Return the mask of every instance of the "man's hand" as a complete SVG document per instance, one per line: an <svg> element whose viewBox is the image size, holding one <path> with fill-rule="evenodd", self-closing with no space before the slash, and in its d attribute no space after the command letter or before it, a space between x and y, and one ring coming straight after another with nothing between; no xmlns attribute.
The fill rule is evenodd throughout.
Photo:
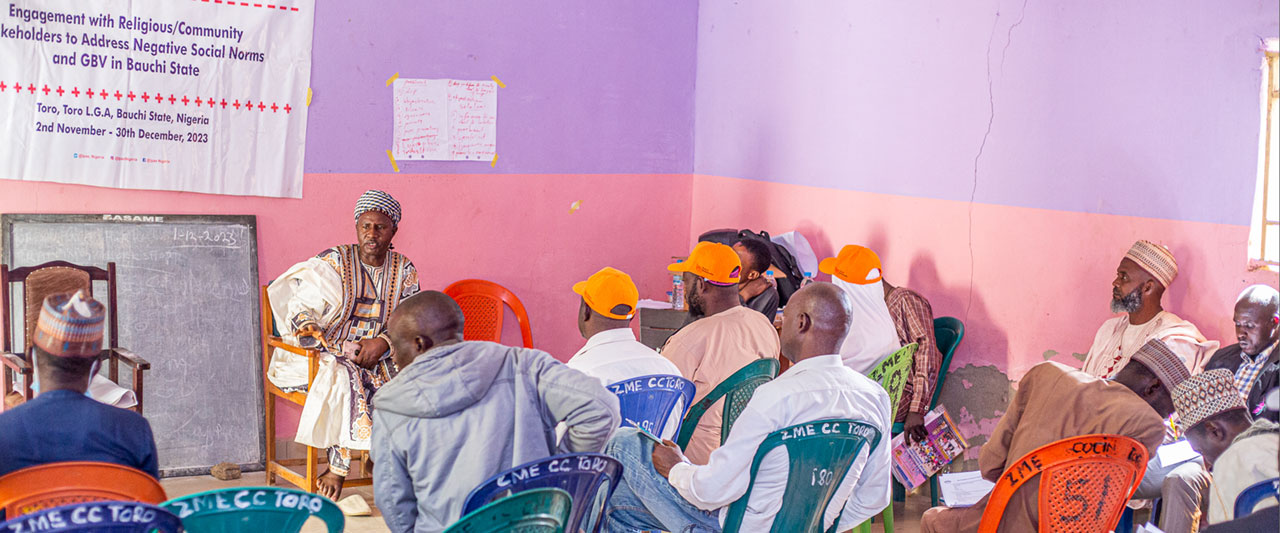
<svg viewBox="0 0 1280 533"><path fill-rule="evenodd" d="M671 469L674 465L684 462L684 458L678 446L674 443L668 440L664 440L661 444L655 443L652 455L652 461L656 472L664 478L668 477Z"/></svg>
<svg viewBox="0 0 1280 533"><path fill-rule="evenodd" d="M380 358L389 348L388 344L383 338L375 337L359 341L360 347L358 352L352 357L352 361L361 367L370 369L377 365Z"/></svg>
<svg viewBox="0 0 1280 533"><path fill-rule="evenodd" d="M908 412L903 423L903 434L908 443L917 442L922 442L927 438L928 434L927 430L924 426L924 419L922 414L912 412Z"/></svg>

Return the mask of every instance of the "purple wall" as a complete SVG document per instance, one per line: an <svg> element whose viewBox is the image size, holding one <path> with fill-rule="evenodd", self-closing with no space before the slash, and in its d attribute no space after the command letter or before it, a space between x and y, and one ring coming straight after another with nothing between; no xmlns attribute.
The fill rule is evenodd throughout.
<svg viewBox="0 0 1280 533"><path fill-rule="evenodd" d="M826 0L805 2L701 2L699 17L694 172L841 189L968 201L975 188L974 161L979 153L975 200L982 203L1242 225L1248 225L1258 164L1261 38L1280 34L1277 0L1221 2L1089 1L1048 3L1018 1L889 3ZM990 121L991 133L981 148Z"/></svg>
<svg viewBox="0 0 1280 533"><path fill-rule="evenodd" d="M675 0L650 2L534 1L393 1L367 3L320 2L317 6L312 75L313 101L310 108L305 166L307 173L390 172L386 153L392 137L392 90L384 82L396 72L407 78L488 79L496 74L508 87L499 91L498 166L473 162L399 162L403 173L689 173L693 158L693 96L697 3Z"/></svg>

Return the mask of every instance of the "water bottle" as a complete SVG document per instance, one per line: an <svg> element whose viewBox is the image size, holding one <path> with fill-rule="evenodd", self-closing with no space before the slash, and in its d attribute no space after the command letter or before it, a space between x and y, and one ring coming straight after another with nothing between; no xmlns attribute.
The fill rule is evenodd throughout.
<svg viewBox="0 0 1280 533"><path fill-rule="evenodd" d="M685 310L685 289L681 274L673 275L672 307L676 310Z"/></svg>
<svg viewBox="0 0 1280 533"><path fill-rule="evenodd" d="M814 282L813 276L811 272L803 272L804 276L800 286L802 288Z"/></svg>
<svg viewBox="0 0 1280 533"><path fill-rule="evenodd" d="M777 284L773 270L767 270L765 274L765 278L775 289L777 286Z"/></svg>

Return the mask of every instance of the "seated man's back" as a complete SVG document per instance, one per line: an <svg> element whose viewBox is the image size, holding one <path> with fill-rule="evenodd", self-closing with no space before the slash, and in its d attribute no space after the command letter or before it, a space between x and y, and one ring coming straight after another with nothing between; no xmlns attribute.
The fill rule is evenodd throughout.
<svg viewBox="0 0 1280 533"><path fill-rule="evenodd" d="M41 394L33 400L0 415L0 476L29 467L49 463L71 461L91 461L112 463L139 469L158 479L158 462L151 428L146 420L136 413L104 404L75 391L53 390Z"/></svg>
<svg viewBox="0 0 1280 533"><path fill-rule="evenodd" d="M505 469L562 452L599 452L620 423L616 397L605 389L598 380L563 365L544 352L486 342L461 342L437 347L417 357L375 395L373 450L375 490L378 505L392 531L440 531L461 516L465 499L473 488ZM554 426L563 421L568 429L559 449L555 446Z"/></svg>
<svg viewBox="0 0 1280 533"><path fill-rule="evenodd" d="M105 306L80 291L74 294L53 295L46 298L37 321L30 352L35 363L41 393L35 399L0 415L0 476L28 467L49 463L71 461L93 461L114 463L139 469L158 479L158 464L155 444L150 426L141 415L101 403L84 395L91 379L97 372L102 343Z"/></svg>

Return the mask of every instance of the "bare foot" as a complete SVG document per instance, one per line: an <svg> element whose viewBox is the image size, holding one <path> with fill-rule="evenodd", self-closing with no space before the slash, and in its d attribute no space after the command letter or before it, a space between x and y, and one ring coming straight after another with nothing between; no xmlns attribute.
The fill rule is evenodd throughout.
<svg viewBox="0 0 1280 533"><path fill-rule="evenodd" d="M330 499L336 501L340 495L345 480L345 476L341 476L328 469L317 480L318 489L317 493Z"/></svg>

